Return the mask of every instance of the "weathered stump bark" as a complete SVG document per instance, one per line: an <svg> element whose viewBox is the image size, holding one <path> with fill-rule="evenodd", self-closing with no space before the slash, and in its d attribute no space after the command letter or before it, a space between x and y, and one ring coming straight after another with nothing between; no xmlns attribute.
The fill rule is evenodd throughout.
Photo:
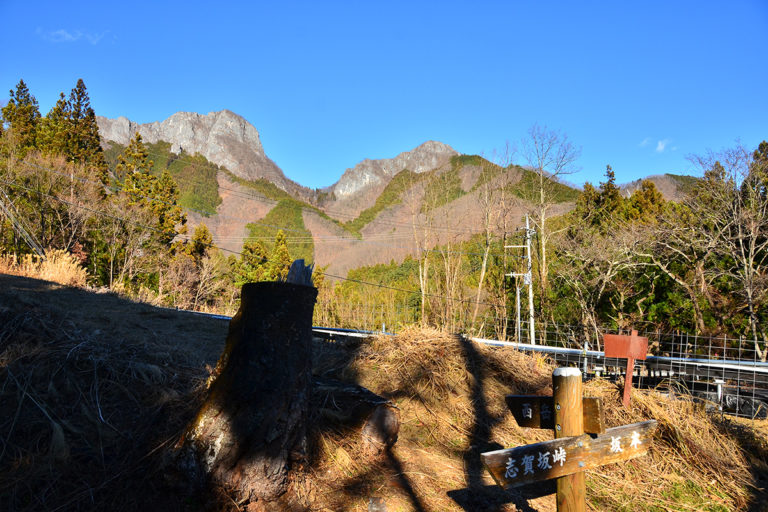
<svg viewBox="0 0 768 512"><path fill-rule="evenodd" d="M378 455L394 445L397 440L400 423L398 409L388 400L359 385L348 383L326 378L315 377L313 387L313 400L323 418L333 424L348 428L359 428L365 451L371 455Z"/></svg>
<svg viewBox="0 0 768 512"><path fill-rule="evenodd" d="M180 458L185 471L190 478L222 486L236 495L241 503L274 501L286 491L291 464L302 459L306 451L307 427L311 389L311 321L317 291L314 287L285 283L252 283L243 285L240 311L231 320L225 349L216 368L218 375L210 386L208 397L182 439Z"/></svg>

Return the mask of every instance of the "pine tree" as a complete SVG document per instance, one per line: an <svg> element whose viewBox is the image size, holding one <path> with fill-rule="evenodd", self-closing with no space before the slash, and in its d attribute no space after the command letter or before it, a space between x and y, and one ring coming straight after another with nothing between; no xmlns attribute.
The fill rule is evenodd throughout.
<svg viewBox="0 0 768 512"><path fill-rule="evenodd" d="M267 251L259 241L247 240L244 244L241 253L240 260L232 262L232 277L236 286L239 287L246 283L270 280L267 272L268 260Z"/></svg>
<svg viewBox="0 0 768 512"><path fill-rule="evenodd" d="M186 217L181 206L178 205L179 191L177 184L166 168L161 174L160 178L155 180L151 196L153 200L150 203L150 207L158 220L158 226L161 232L161 242L169 246L173 241L177 234L186 232Z"/></svg>
<svg viewBox="0 0 768 512"><path fill-rule="evenodd" d="M630 198L627 208L627 216L630 221L638 221L645 224L654 224L664 209L664 197L651 180L643 180L639 189L634 192Z"/></svg>
<svg viewBox="0 0 768 512"><path fill-rule="evenodd" d="M606 165L606 181L600 183L600 199L602 214L606 217L610 217L619 212L621 208L623 201L620 190L615 184L615 174L610 165Z"/></svg>
<svg viewBox="0 0 768 512"><path fill-rule="evenodd" d="M200 223L195 229L188 248L189 254L194 257L197 262L205 256L212 245L213 239L209 230L204 223Z"/></svg>
<svg viewBox="0 0 768 512"><path fill-rule="evenodd" d="M272 252L269 259L268 266L268 274L271 281L283 280L287 276L292 260L288 249L286 236L282 230L278 230Z"/></svg>
<svg viewBox="0 0 768 512"><path fill-rule="evenodd" d="M40 120L40 114L37 100L30 92L24 81L20 80L15 91L10 89L10 99L6 106L2 108L2 120L5 125L5 134L10 140L13 147L23 156L29 150L35 148L36 131Z"/></svg>
<svg viewBox="0 0 768 512"><path fill-rule="evenodd" d="M583 186L583 191L579 196L576 202L575 214L583 221L590 225L597 225L600 221L600 217L599 213L600 209L600 194L591 183L587 182Z"/></svg>
<svg viewBox="0 0 768 512"><path fill-rule="evenodd" d="M63 91L53 108L41 121L37 131L37 146L42 152L53 155L60 154L66 155L68 150L71 119L69 108Z"/></svg>
<svg viewBox="0 0 768 512"><path fill-rule="evenodd" d="M146 196L150 194L154 186L153 182L156 178L150 173L154 164L149 158L149 152L144 144L140 133L136 132L129 144L118 157L118 162L115 169L115 173L118 181L123 183L123 189L129 193L133 193Z"/></svg>
<svg viewBox="0 0 768 512"><path fill-rule="evenodd" d="M67 105L69 110L70 126L70 134L67 155L69 160L74 162L88 164L96 168L101 181L106 184L108 180L108 167L101 147L98 127L94 110L90 105L90 101L83 79L78 79L76 86L71 91Z"/></svg>
<svg viewBox="0 0 768 512"><path fill-rule="evenodd" d="M128 196L132 204L142 205L150 211L157 220L157 228L159 232L159 240L163 246L170 246L177 234L185 231L186 217L178 203L179 195L178 187L168 171L164 170L159 178L152 173L153 162L149 158L149 154L143 143L141 135L137 132L124 151L119 155L116 173L119 179L123 178L123 190ZM182 226L179 231L176 226Z"/></svg>

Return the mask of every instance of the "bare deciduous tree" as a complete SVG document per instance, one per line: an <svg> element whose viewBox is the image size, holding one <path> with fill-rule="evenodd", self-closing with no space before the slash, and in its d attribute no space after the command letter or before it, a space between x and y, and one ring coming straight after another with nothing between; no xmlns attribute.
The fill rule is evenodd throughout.
<svg viewBox="0 0 768 512"><path fill-rule="evenodd" d="M563 189L559 180L564 176L577 172L573 165L580 154L580 149L573 145L565 134L534 124L521 144L521 152L528 166L528 171L535 173L530 180L523 179L523 183L526 188L526 199L532 202L531 219L536 230L536 253L538 258L539 285L542 305L546 299L548 288L548 250L551 237L557 232L550 230L549 223L552 208L559 202L558 191Z"/></svg>
<svg viewBox="0 0 768 512"><path fill-rule="evenodd" d="M705 170L704 183L697 201L702 235L708 235L713 241L722 262L734 262L725 266L724 273L734 282L747 310L751 335L760 358L764 361L768 355L768 342L763 342L763 348L758 341L759 336L766 340L766 332L758 317L758 308L764 301L768 292L768 143L762 142L756 152L751 152L741 145L704 157L696 158L696 162Z"/></svg>

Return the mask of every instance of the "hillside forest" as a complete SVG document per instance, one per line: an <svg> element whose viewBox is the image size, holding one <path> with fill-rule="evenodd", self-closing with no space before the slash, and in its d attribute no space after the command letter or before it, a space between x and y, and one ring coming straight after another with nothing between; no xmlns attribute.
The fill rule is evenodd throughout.
<svg viewBox="0 0 768 512"><path fill-rule="evenodd" d="M753 344L759 358L766 361L768 306L768 141L750 149L741 145L692 158L701 177L670 175L680 193L666 199L651 180L644 180L630 192L619 187L610 165L599 184L585 183L579 191L565 182L579 153L564 134L534 125L520 145L520 165L509 156L496 162L468 154L454 157L449 167L418 174L406 170L395 176L373 206L347 222L334 221L353 237L385 209L420 190L419 209L413 214L413 253L404 260L355 268L345 276L328 275L323 267L315 270L315 285L320 289L314 323L336 327L397 329L412 324L509 339L515 336L514 309L518 287L527 306L523 279L504 275L528 271L520 252L504 246L524 244L521 210L531 222L531 269L537 323L568 329L577 340L593 340L605 329L636 329L743 338ZM231 314L237 309L239 289L244 282L283 279L293 258L313 259L311 235L300 216L304 208L327 216L320 205L300 201L267 182L246 183L276 204L266 219L255 219L238 254L217 249L204 221L188 230L186 211L210 215L220 203L216 174L229 172L198 155L174 154L167 143L146 144L137 133L126 147L101 140L85 84L80 79L68 95L61 93L52 110L42 116L36 99L22 79L11 92L0 119L0 271L31 273L55 262L67 283L101 288L158 305ZM470 165L481 169L473 189L485 221L468 236L445 235L434 223L439 208L463 195L457 172Z"/></svg>

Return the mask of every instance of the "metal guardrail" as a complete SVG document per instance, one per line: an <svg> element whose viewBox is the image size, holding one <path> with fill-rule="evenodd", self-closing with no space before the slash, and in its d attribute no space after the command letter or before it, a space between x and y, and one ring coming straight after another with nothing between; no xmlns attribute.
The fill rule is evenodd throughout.
<svg viewBox="0 0 768 512"><path fill-rule="evenodd" d="M723 412L750 417L765 417L768 404L768 363L759 361L647 355L646 361L635 361L636 372L645 367L648 376L658 379L681 380L687 382L691 392L719 406ZM625 366L625 360L614 358L606 358L602 351L513 342L474 337L472 341L491 346L510 346L518 350L549 355L559 363L575 364L586 374L590 371L620 374ZM394 336L389 332L313 326L313 333L326 339L343 338L363 338L381 334ZM222 320L231 320L230 316L183 310L177 310ZM727 382L735 382L735 385L723 385Z"/></svg>

